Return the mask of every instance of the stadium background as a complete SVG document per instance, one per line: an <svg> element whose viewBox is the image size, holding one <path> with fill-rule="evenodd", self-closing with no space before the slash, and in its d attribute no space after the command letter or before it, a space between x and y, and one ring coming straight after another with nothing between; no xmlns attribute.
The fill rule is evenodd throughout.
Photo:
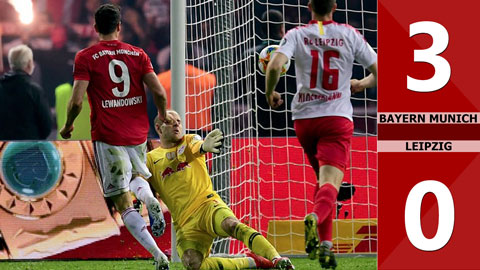
<svg viewBox="0 0 480 270"><path fill-rule="evenodd" d="M256 68L257 46L275 44L280 37L271 32L275 25L284 23L262 18L265 11L276 9L283 14L285 30L307 23L310 17L305 0L250 1L246 0L233 1L230 7L221 11L214 1L188 0L187 5L187 23L186 56L187 60L186 125L189 131L204 135L214 127L222 128L228 137L223 155L208 158L215 187L241 220L258 229L286 254L304 254L301 245L303 237L298 221L311 210L315 178L294 135L288 105L275 112L265 107L261 75ZM0 258L104 258L149 257L127 233L116 213L103 200L92 160L87 109L76 123L76 139L84 142L57 142L21 145L13 142L1 144L0 221ZM53 117L59 125L63 125L66 103L71 92L73 58L77 51L96 41L96 35L92 27L92 15L96 7L105 1L93 0L33 0L34 22L25 24L12 3L26 3L31 1L0 1L0 14L4 71L8 70L6 56L8 49L22 42L32 47L37 68L32 77L42 86L49 101ZM355 128L350 167L344 179L356 186L356 193L351 200L340 202L336 227L336 252L376 252L377 179L376 174L376 88L353 97ZM169 92L170 46L170 0L120 1L112 1L123 6L122 40L144 48L149 55L156 71ZM353 1L339 0L334 19L339 22L347 22L361 31L372 46L376 48L376 1ZM20 193L9 181L6 169L16 166L25 171L17 181L31 186L52 176L50 189L34 196ZM45 160L40 153L53 147L50 151L65 171L70 165L75 172L54 176L38 169ZM244 248L240 242L227 240L216 242L214 253L220 254L241 252ZM284 99L290 101L295 91L293 66L282 82ZM219 23L230 19L229 36L218 31ZM21 151L6 156L5 152L8 145L20 147ZM157 240L161 247L169 248L169 234ZM357 65L354 70L354 77L362 77L365 71ZM49 138L57 141L57 130L53 129ZM106 248L113 243L117 248L113 251ZM23 14L29 5L19 6ZM218 46L223 41L229 42L228 46ZM8 163L6 157L12 159L14 163ZM156 113L150 108L151 117Z"/></svg>

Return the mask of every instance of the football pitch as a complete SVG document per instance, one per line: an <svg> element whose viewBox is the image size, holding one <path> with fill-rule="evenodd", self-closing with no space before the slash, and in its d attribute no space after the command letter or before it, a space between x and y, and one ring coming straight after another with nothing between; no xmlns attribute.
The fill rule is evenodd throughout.
<svg viewBox="0 0 480 270"><path fill-rule="evenodd" d="M75 261L42 261L8 262L4 261L0 262L0 270L48 270L86 270L84 269L93 270L154 270L154 266L152 264L153 260L110 260L106 261L102 260L93 260ZM336 270L348 270L352 269L371 270L377 269L377 259L374 257L345 257L337 259L339 264ZM318 262L304 258L292 258L292 261L296 268L296 270L303 270L320 269ZM180 263L170 263L170 270L179 270L184 269Z"/></svg>

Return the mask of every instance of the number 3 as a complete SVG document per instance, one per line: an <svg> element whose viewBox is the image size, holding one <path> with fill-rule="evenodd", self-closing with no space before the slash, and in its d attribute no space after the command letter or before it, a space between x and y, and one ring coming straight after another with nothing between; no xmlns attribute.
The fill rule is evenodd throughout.
<svg viewBox="0 0 480 270"><path fill-rule="evenodd" d="M128 68L124 62L120 60L116 60L114 59L110 61L109 66L109 73L111 80L115 83L122 83L123 81L123 91L119 91L117 86L112 89L113 94L117 97L124 97L128 95L130 88L130 78ZM120 66L122 72L120 77L118 77L115 73L115 67L116 65Z"/></svg>
<svg viewBox="0 0 480 270"><path fill-rule="evenodd" d="M436 69L433 77L427 80L420 80L412 78L407 75L407 89L418 92L431 92L439 90L447 84L450 78L451 72L450 66L447 60L440 56L437 55L441 53L448 47L449 39L448 31L439 23L427 21L415 22L417 23L410 24L410 37L424 33L432 36L433 42L430 48L422 50L414 50L414 62L425 62L430 64Z"/></svg>

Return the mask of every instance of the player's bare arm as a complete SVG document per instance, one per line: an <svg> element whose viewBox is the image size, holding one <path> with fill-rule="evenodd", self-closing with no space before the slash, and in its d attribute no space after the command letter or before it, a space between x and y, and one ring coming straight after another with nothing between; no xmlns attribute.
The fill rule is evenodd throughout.
<svg viewBox="0 0 480 270"><path fill-rule="evenodd" d="M68 105L67 112L67 118L66 122L64 126L60 131L60 135L65 139L69 139L74 128L73 124L74 121L81 111L82 108L83 98L88 87L90 81L80 80L75 80L73 87L73 93Z"/></svg>
<svg viewBox="0 0 480 270"><path fill-rule="evenodd" d="M164 88L159 81L158 78L154 72L151 72L144 75L143 78L144 83L145 83L152 93L153 94L154 102L157 108L159 113L159 117L162 122L167 121L166 105L167 103L166 97L166 93Z"/></svg>
<svg viewBox="0 0 480 270"><path fill-rule="evenodd" d="M288 57L281 53L275 53L271 61L269 62L266 73L266 96L268 104L273 108L277 108L283 104L283 100L278 92L275 91L275 88L279 80L282 70L283 65L288 62Z"/></svg>
<svg viewBox="0 0 480 270"><path fill-rule="evenodd" d="M376 86L377 82L377 63L375 63L369 67L368 66L368 70L372 73L366 77L360 80L354 79L351 80L351 90L352 94L354 94L363 91L367 88L371 88Z"/></svg>

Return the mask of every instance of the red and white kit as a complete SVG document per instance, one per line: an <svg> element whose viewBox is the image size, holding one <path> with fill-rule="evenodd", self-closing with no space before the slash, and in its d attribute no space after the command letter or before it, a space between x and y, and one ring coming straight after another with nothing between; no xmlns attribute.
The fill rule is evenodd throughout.
<svg viewBox="0 0 480 270"><path fill-rule="evenodd" d="M74 70L74 79L90 81L87 90L91 111L92 140L105 142L111 145L139 145L146 141L149 128L147 109L147 103L142 76L153 71L150 59L142 49L119 41L102 41L90 47L80 51L76 56Z"/></svg>
<svg viewBox="0 0 480 270"><path fill-rule="evenodd" d="M350 80L352 76L353 64L355 60L366 68L377 62L377 55L361 34L354 28L346 24L339 24L333 21L327 21L323 22L312 20L308 25L295 28L287 32L281 43L277 52L284 54L289 58L295 57L297 92L292 102L292 115L294 120L327 116L341 116L352 120L352 106L350 100Z"/></svg>
<svg viewBox="0 0 480 270"><path fill-rule="evenodd" d="M282 40L278 52L295 59L297 91L292 103L292 116L295 121L295 128L298 138L315 170L318 171L318 167L324 164L335 166L342 170L346 168L351 137L353 132L352 114L353 110L350 100L350 80L352 76L353 64L355 60L366 68L377 62L377 55L361 34L351 26L330 21L319 21L311 20L308 25L295 28L289 31Z"/></svg>
<svg viewBox="0 0 480 270"><path fill-rule="evenodd" d="M111 41L102 41L81 51L75 56L74 79L90 81L87 90L91 111L91 130L96 160L104 191L104 196L109 197L117 195L129 190L129 184L133 174L139 174L148 179L151 175L146 166L146 143L149 127L146 96L143 84L143 76L153 71L150 59L142 49L128 44L115 40Z"/></svg>

